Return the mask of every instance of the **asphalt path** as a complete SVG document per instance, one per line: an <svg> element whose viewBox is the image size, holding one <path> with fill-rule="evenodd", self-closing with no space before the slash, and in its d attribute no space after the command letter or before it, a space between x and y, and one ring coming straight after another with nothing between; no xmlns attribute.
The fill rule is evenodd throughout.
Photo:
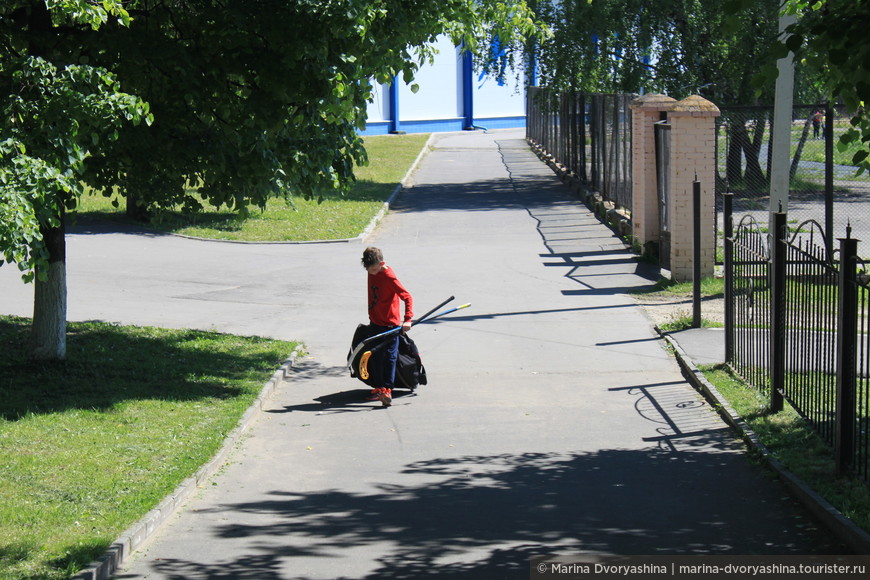
<svg viewBox="0 0 870 580"><path fill-rule="evenodd" d="M528 578L530 557L545 554L832 554L846 551L793 501L778 481L748 459L742 444L689 385L643 311L625 292L651 283L655 273L643 269L608 228L599 223L531 152L519 131L494 131L440 135L389 213L364 243L246 244L199 241L145 231L84 228L68 235L69 319L205 329L304 341L307 351L222 469L124 567L117 578L297 579L344 578ZM366 386L348 376L344 363L353 329L365 319L365 272L359 262L365 244L377 245L414 296L418 315L451 295L473 306L410 332L422 351L430 382L413 393L398 391L392 408L365 401ZM22 284L13 268L0 267L0 312L30 316L33 291Z"/></svg>

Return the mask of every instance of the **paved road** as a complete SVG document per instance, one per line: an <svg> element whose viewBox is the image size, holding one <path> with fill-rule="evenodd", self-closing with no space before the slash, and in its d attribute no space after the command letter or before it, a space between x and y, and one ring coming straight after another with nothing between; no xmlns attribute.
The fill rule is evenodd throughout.
<svg viewBox="0 0 870 580"><path fill-rule="evenodd" d="M204 242L138 232L84 232L69 236L70 318L201 328L306 341L309 350L224 468L125 567L118 578L296 579L343 578L528 578L528 558L540 554L788 554L843 553L845 549L819 530L776 481L748 461L741 445L685 381L643 312L624 291L651 281L611 232L574 200L514 131L441 135L394 208L367 242L378 245L416 299L419 314L451 294L473 306L442 322L418 326L411 332L422 351L431 384L398 398L389 410L363 400L364 385L348 377L343 365L353 327L365 317L365 273L359 264L361 244L251 245ZM29 299L7 268L1 268L2 312L29 315Z"/></svg>

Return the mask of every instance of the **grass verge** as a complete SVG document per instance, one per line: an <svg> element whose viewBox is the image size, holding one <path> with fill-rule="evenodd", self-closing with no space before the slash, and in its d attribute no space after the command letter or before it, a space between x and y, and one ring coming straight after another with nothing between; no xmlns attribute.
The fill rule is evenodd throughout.
<svg viewBox="0 0 870 580"><path fill-rule="evenodd" d="M692 315L673 317L670 321L660 324L659 327L663 332L677 332L688 329L693 328L694 320ZM724 324L706 319L702 317L700 328L723 328Z"/></svg>
<svg viewBox="0 0 870 580"><path fill-rule="evenodd" d="M226 209L208 208L195 214L184 214L179 211L163 211L154 215L151 226L157 229L177 234L212 239L259 242L270 241L309 241L353 238L361 233L399 184L425 145L429 134L410 134L366 137L365 142L370 164L355 168L357 181L351 191L344 195L337 194L325 195L322 200L308 200L298 196L292 198L292 204L282 198L269 199L265 211L253 208L246 218ZM80 218L127 221L122 200L119 209L112 206L112 199L98 194L83 196L77 214Z"/></svg>
<svg viewBox="0 0 870 580"><path fill-rule="evenodd" d="M33 363L26 355L30 320L0 315L0 438L0 580L51 580L68 578L97 557L121 534L213 456L276 369L282 364L297 345L282 341L198 331L118 326L102 323L70 323L68 329L68 361L61 363Z"/></svg>
<svg viewBox="0 0 870 580"><path fill-rule="evenodd" d="M694 290L693 282L675 282L669 279L661 278L652 286L631 291L630 294L636 295L641 303L647 303L651 300L655 301L654 296L667 302L686 301L690 306ZM708 277L701 280L701 300L707 300L720 298L724 297L724 278ZM693 327L693 315L680 312L671 316L669 320L658 325L663 332L675 332L688 329ZM721 322L707 319L702 317L701 322L701 328L720 328L724 326Z"/></svg>
<svg viewBox="0 0 870 580"><path fill-rule="evenodd" d="M630 293L635 295L656 294L666 297L691 297L693 293L693 286L694 282L690 281L686 282L678 282L665 278L661 278L654 285L630 291ZM724 296L724 278L718 277L707 277L702 279L701 284L701 292L702 298L707 298L720 297Z"/></svg>
<svg viewBox="0 0 870 580"><path fill-rule="evenodd" d="M785 401L783 412L769 413L767 402L760 392L747 385L737 377L724 365L699 367L706 378L720 393L757 436L759 440L782 465L803 481L852 521L866 531L870 532L870 487L857 477L837 477L835 469L835 458L832 450L800 415Z"/></svg>

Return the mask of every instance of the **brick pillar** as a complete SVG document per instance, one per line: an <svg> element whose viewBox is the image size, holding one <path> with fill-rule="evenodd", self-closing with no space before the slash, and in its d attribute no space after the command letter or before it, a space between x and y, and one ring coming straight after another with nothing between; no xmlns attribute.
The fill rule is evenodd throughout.
<svg viewBox="0 0 870 580"><path fill-rule="evenodd" d="M673 104L668 112L668 118L671 125L671 161L670 180L672 209L669 213L671 222L671 275L674 280L687 281L693 278L693 211L692 207L693 185L696 176L701 185L701 276L713 275L715 259L714 219L715 187L715 118L721 114L717 106L700 96L694 95Z"/></svg>
<svg viewBox="0 0 870 580"><path fill-rule="evenodd" d="M630 106L632 113L632 234L635 241L642 247L648 242L658 243L660 234L658 197L657 188L654 124L660 120L663 112L669 110L676 100L665 95L657 94L648 94L633 100Z"/></svg>

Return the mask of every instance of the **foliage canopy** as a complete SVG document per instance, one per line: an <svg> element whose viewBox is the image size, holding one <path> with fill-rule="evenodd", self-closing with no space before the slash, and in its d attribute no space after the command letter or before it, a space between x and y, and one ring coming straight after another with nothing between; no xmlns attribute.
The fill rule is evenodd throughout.
<svg viewBox="0 0 870 580"><path fill-rule="evenodd" d="M750 81L776 36L778 0L753 1L737 14L729 11L726 3L695 0L538 0L538 12L553 31L552 37L542 42L540 50L541 84L557 89L587 92L660 92L679 99L692 94L702 94L718 104L750 104L756 97Z"/></svg>
<svg viewBox="0 0 870 580"><path fill-rule="evenodd" d="M787 35L776 43L776 52L780 57L790 51L794 52L795 59L812 71L830 102L842 101L852 116L850 129L841 136L839 147L844 150L857 143L862 144L853 157L852 163L859 167L859 172L870 170L870 118L866 106L870 98L870 38L867 33L867 24L870 20L870 3L856 0L830 0L826 1L788 0L785 4L786 13L797 15L797 21L786 29ZM775 71L766 70L759 78L759 85L776 76Z"/></svg>

